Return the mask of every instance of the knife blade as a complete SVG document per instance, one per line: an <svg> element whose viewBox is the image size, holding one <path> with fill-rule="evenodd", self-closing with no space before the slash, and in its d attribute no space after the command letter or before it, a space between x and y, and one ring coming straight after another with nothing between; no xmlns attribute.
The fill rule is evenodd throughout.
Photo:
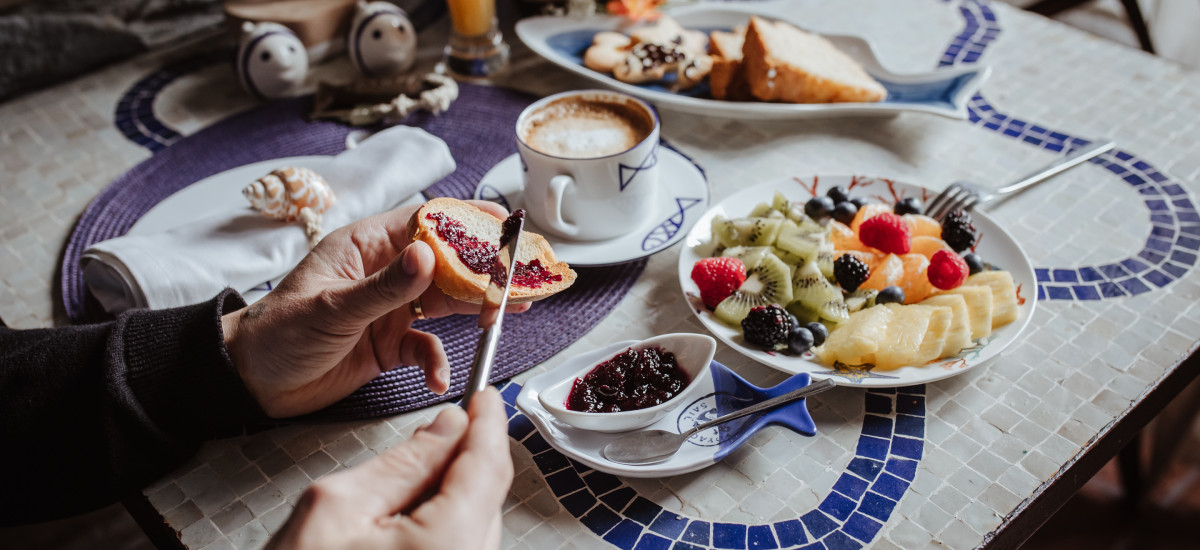
<svg viewBox="0 0 1200 550"><path fill-rule="evenodd" d="M522 236L525 213L524 209L517 209L502 223L502 233L497 253L490 271L490 280L486 290L480 313L478 326L483 329L474 359L469 379L463 395L461 405L464 409L468 407L470 399L475 393L484 389L488 382L502 328L503 315L507 302L511 282L516 270L516 256Z"/></svg>

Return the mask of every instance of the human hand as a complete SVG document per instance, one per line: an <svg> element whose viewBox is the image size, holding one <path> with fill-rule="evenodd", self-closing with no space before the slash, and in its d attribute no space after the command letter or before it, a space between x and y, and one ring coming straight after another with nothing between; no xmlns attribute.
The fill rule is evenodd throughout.
<svg viewBox="0 0 1200 550"><path fill-rule="evenodd" d="M439 317L456 313L479 314L479 306L452 299L430 284L436 260L432 250L423 242L410 242L406 224L419 207L411 206L389 211L341 228L325 237L273 291L252 306L223 316L222 321L227 348L244 384L268 416L279 418L315 411L339 400L381 373L401 365L419 365L424 371L428 388L439 394L448 390L451 369L438 336L411 328L416 317L408 304L419 297L425 317ZM490 202L470 201L478 207L500 218L507 216L504 209ZM509 312L526 311L528 303L509 306Z"/></svg>
<svg viewBox="0 0 1200 550"><path fill-rule="evenodd" d="M354 468L319 479L302 494L292 515L268 545L269 549L297 549L385 548L430 550L498 548L501 535L501 509L514 473L507 441L506 421L502 402L496 389L489 387L471 399L469 415L456 406L444 409L431 425L418 429L409 440L393 447L385 453Z"/></svg>

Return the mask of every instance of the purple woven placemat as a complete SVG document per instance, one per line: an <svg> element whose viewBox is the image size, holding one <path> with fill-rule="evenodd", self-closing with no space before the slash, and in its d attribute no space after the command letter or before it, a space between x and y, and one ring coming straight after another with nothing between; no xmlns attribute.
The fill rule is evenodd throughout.
<svg viewBox="0 0 1200 550"><path fill-rule="evenodd" d="M118 178L89 204L69 238L63 260L61 287L64 305L71 320L78 322L103 319L101 307L85 292L78 257L91 244L125 234L142 215L171 194L208 176L250 163L276 158L305 155L332 155L342 151L349 128L335 123L306 121L310 98L274 102L221 121L173 144ZM600 321L619 303L645 267L645 260L615 266L577 269L579 276L572 289L538 303L527 313L507 317L491 381L503 380L541 363L582 336ZM512 129L521 110L536 98L502 89L460 84L460 97L449 111L437 117L422 112L406 120L406 124L423 128L446 141L457 163L457 170L425 191L428 196L470 197L477 183L490 168L516 150ZM416 327L440 336L452 366L451 390L439 397L425 388L423 374L417 367L405 366L382 375L345 399L311 417L323 420L365 419L395 414L461 396L479 336L475 317L461 315L419 322Z"/></svg>

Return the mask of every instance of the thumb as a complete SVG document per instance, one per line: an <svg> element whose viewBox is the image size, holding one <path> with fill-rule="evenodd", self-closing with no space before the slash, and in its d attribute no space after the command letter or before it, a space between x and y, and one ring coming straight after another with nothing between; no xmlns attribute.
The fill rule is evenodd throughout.
<svg viewBox="0 0 1200 550"><path fill-rule="evenodd" d="M350 316L353 320L368 323L418 298L432 282L433 270L436 261L432 251L427 244L421 241L416 241L409 245L386 266L370 276L355 282L344 290L341 297L345 312L338 312Z"/></svg>
<svg viewBox="0 0 1200 550"><path fill-rule="evenodd" d="M461 440L468 427L468 414L458 407L447 407L427 426L418 429L410 439L395 446L384 453L356 467L338 474L338 481L360 496L360 502L367 507L366 513L374 517L385 517L393 515L416 504L439 485L458 448Z"/></svg>

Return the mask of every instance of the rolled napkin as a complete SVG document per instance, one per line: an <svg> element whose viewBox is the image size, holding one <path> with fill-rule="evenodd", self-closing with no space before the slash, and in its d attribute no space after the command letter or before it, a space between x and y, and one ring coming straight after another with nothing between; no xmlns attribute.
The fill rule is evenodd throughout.
<svg viewBox="0 0 1200 550"><path fill-rule="evenodd" d="M219 212L169 230L152 234L120 237L94 244L80 257L84 283L107 311L114 314L133 308L164 308L202 302L228 286L244 293L291 270L309 251L303 226L269 219L246 204L244 208ZM337 155L319 170L335 192L337 200L323 215L323 227L329 231L389 209L448 175L456 166L445 142L421 129L397 126L373 135L354 148Z"/></svg>

